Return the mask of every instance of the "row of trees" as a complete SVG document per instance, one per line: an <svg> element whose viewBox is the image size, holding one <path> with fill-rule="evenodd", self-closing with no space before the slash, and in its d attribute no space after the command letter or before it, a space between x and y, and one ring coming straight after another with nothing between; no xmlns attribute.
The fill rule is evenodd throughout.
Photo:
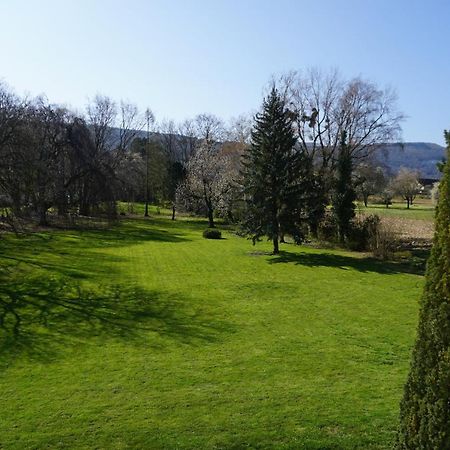
<svg viewBox="0 0 450 450"><path fill-rule="evenodd" d="M245 222L251 212L248 208L249 198L254 200L247 187L249 165L275 164L279 173L298 184L295 188L289 187L288 205L293 198L301 197L302 206L297 205L295 213L286 205L280 205L278 227L274 228L282 241L284 234L292 234L297 240L307 229L315 233L333 195L344 133L346 153L351 161L353 188L361 191L366 201L377 183L365 162L384 143L397 137L402 116L396 112L394 95L389 90L381 90L371 83L360 79L344 80L335 72L323 73L312 69L306 73L290 72L273 81L272 86L276 91L278 106L292 135L287 141L294 169L287 161L249 160L248 156L258 143L258 115L254 124L248 116L240 116L228 126L212 114L202 114L178 124L167 119L157 124L150 110L141 115L134 105L124 102L117 104L107 97L98 96L89 103L84 114L77 114L69 109L50 104L43 98L32 99L20 98L4 85L0 85L0 198L16 215L37 215L41 224L46 224L48 211L54 211L61 215L75 213L83 215L101 214L116 215L116 201L172 202L175 215L175 205L208 216L210 226L214 226L214 215L220 215L230 220ZM294 230L286 216L300 214L303 230Z"/></svg>
<svg viewBox="0 0 450 450"><path fill-rule="evenodd" d="M192 175L197 169L198 163L207 153L217 152L219 142L226 137L239 141L245 141L246 118L235 119L227 129L222 121L213 115L203 114L177 125L172 121L163 121L158 124L149 108L144 114L140 114L136 106L123 101L117 104L109 98L99 95L89 102L84 113L80 114L62 106L50 104L44 97L32 98L21 98L4 84L0 84L0 206L7 207L2 210L17 217L37 217L41 225L48 224L48 212L53 211L62 216L69 214L116 216L116 200L152 202L170 201L175 205L176 193L187 172ZM191 194L195 194L197 187L191 175L188 184ZM181 192L187 192L180 188L179 203L183 203Z"/></svg>
<svg viewBox="0 0 450 450"><path fill-rule="evenodd" d="M342 145L342 137L345 133L345 148L351 163L352 188L362 193L363 200L378 192L379 182L373 180L372 165L367 163L368 158L376 153L383 144L398 137L403 116L395 108L395 95L389 90L381 90L371 83L360 79L344 80L336 72L322 73L316 70L311 70L305 73L291 72L273 80L262 112L255 118L252 134L242 133L241 147L234 149L244 155L241 169L237 170L222 153L210 147L188 166L187 181L179 192L187 207L199 211L201 207L207 211L212 226L212 210L216 209L241 221L246 229L251 216L256 220L257 196L248 191L248 170L256 170L259 164L263 170L262 178L266 180L265 191L258 194L264 202L269 196L270 177L280 183L279 176L293 177L299 185L295 189L292 184L289 189L296 202L303 196L303 207L294 207L297 221L301 215L303 231L296 227L295 240L305 233L305 224L312 233L316 232L335 191L335 182ZM285 233L294 233L288 219L283 220L279 218L292 213L292 208L286 206L291 200L278 198L278 227L274 218L264 234L262 228L253 236L257 240L261 234L275 235L282 240ZM277 149L282 155L281 144L276 144L276 134L281 131L273 124L279 120L291 134L284 137L289 143L285 149L297 162L291 164L276 155L256 156L258 146L265 151L267 146ZM383 171L376 169L374 174L388 183ZM274 142L268 143L269 137L264 137L263 122ZM275 107L277 102L278 114L268 110ZM277 172L270 175L267 171L275 167ZM239 126L240 130L249 130L248 126ZM211 164L217 169L212 171Z"/></svg>
<svg viewBox="0 0 450 450"><path fill-rule="evenodd" d="M303 145L304 122L309 121L313 140L316 127L322 118L316 108L309 117L303 112L293 112L287 103L286 93L281 92L274 83L271 92L264 101L262 111L256 116L250 144L243 157L242 184L245 204L242 224L244 232L255 241L266 235L273 243L273 254L279 253L279 242L284 240L284 234L290 234L296 242L301 242L308 232L316 233L319 225L325 214L327 205L331 203L332 220L339 240L344 244L349 237L355 212L356 187L365 186L366 200L369 194L368 185L374 174L366 171L365 177L361 169L365 166L359 165L360 171L355 178L354 166L363 157L357 153L363 149L354 142L355 134L350 125L349 132L344 125L335 131L339 133L339 143L334 149L322 148L318 159L313 145ZM364 152L373 152L378 148L372 144ZM396 184L400 179L402 174L395 178Z"/></svg>
<svg viewBox="0 0 450 450"><path fill-rule="evenodd" d="M138 118L137 109L132 105L121 102L119 109L108 97L97 96L88 106L83 116L78 115L66 108L50 104L42 97L32 99L20 98L4 85L0 85L0 195L3 203L17 216L37 216L41 225L47 225L47 213L51 207L62 216L75 209L81 214L88 215L98 209L113 215L115 209L115 202L122 187L120 176L124 162L129 156L127 150L137 133ZM115 134L113 127L119 119L122 128Z"/></svg>
<svg viewBox="0 0 450 450"><path fill-rule="evenodd" d="M245 203L242 225L244 232L252 238L254 242L266 235L273 243L273 254L279 253L279 242L283 242L285 234L289 234L296 242L301 242L309 231L314 233L324 216L326 205L331 204L331 223L340 242L345 244L351 233L355 214L355 202L358 190L363 192L365 203L369 195L387 190L387 179L384 172L373 168L369 164L360 162L355 172L354 166L358 160L352 152L353 148L346 129L340 130L340 140L337 150L336 161L331 169L327 170L328 179L324 180L323 159L317 168L314 151L309 151L307 146L299 144L299 115L294 113L287 107L285 98L274 85L270 93L263 103L262 112L256 115L250 147L244 152L243 161L242 184ZM390 186L400 186L407 171L403 170L390 182ZM318 115L317 110L313 120L317 120ZM302 114L300 121L305 120Z"/></svg>
<svg viewBox="0 0 450 450"><path fill-rule="evenodd" d="M362 163L355 168L354 173L354 186L359 199L363 201L366 207L371 196L377 196L387 208L391 204L394 197L400 197L405 201L408 209L413 203L417 195L424 191L424 187L420 182L419 172L414 170L403 167L393 176L389 176L387 172L383 167L368 163Z"/></svg>

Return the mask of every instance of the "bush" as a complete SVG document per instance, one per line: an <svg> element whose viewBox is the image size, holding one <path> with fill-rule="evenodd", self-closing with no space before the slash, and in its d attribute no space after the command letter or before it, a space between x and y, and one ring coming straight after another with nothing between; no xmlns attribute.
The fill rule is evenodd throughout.
<svg viewBox="0 0 450 450"><path fill-rule="evenodd" d="M399 243L395 233L387 228L382 224L380 224L371 236L371 242L370 249L375 257L385 259L389 259L393 258L394 254L398 247Z"/></svg>
<svg viewBox="0 0 450 450"><path fill-rule="evenodd" d="M382 223L378 215L371 215L365 217L365 218L353 221L349 240L347 244L350 249L360 251L371 251L375 257L385 259L392 259L396 250L398 249L399 243L396 234Z"/></svg>
<svg viewBox="0 0 450 450"><path fill-rule="evenodd" d="M351 250L356 251L371 251L376 258L389 259L393 257L396 250L398 249L399 243L395 233L383 225L378 215L370 215L360 218L354 219L351 223L347 240L345 242L345 246ZM336 220L328 213L320 223L318 229L318 238L324 241L333 242L337 242L337 227Z"/></svg>
<svg viewBox="0 0 450 450"><path fill-rule="evenodd" d="M362 251L372 250L372 248L380 226L380 218L376 215L370 215L361 219L357 219L352 221L349 232L349 236L347 241L347 245L351 250Z"/></svg>
<svg viewBox="0 0 450 450"><path fill-rule="evenodd" d="M317 233L317 237L322 241L328 241L332 242L336 241L337 237L337 225L335 219L332 214L329 214L328 211L320 222L318 226Z"/></svg>
<svg viewBox="0 0 450 450"><path fill-rule="evenodd" d="M203 235L204 238L209 239L221 239L222 235L220 230L212 228L207 228L209 229L204 230Z"/></svg>

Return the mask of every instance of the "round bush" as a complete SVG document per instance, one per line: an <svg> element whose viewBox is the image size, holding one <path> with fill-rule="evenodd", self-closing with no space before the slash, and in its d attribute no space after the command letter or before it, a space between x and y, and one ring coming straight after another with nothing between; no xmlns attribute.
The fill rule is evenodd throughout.
<svg viewBox="0 0 450 450"><path fill-rule="evenodd" d="M203 233L203 237L207 239L221 239L221 231L217 229L211 228L207 228Z"/></svg>

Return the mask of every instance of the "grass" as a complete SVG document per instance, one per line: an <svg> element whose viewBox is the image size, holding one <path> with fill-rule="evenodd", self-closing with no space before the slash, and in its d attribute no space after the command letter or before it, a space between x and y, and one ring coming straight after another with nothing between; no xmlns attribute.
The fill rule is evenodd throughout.
<svg viewBox="0 0 450 450"><path fill-rule="evenodd" d="M281 256L271 256L266 242L253 247L250 242L225 231L222 240L207 240L201 237L206 222L186 219L173 222L163 215L154 215L148 220L129 220L108 231L48 231L17 238L11 235L0 238L0 313L4 316L0 334L0 449L65 448L123 449L127 448L202 449L244 448L317 449L389 448L395 433L399 402L409 363L410 350L414 337L422 276L412 273L407 266L384 263L340 251L283 245Z"/></svg>
<svg viewBox="0 0 450 450"><path fill-rule="evenodd" d="M362 204L358 204L357 210L365 214L377 214L381 217L397 217L405 219L434 221L435 208L431 201L427 199L422 199L418 198L407 210L405 202L399 201L395 201L387 209L385 205L379 204L369 204L367 208Z"/></svg>

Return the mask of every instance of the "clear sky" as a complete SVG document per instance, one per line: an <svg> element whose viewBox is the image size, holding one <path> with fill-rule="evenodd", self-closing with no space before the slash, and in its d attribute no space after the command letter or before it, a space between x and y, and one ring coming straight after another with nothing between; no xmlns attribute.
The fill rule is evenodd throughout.
<svg viewBox="0 0 450 450"><path fill-rule="evenodd" d="M409 117L403 124L403 140L443 143L443 128L450 128L450 0L347 0L343 1L323 0L147 0L0 0L0 77L20 93L47 94L49 101L68 104L81 109L98 92L117 99L123 98L138 104L139 108L152 107L158 119L169 118L180 120L204 112L211 112L226 119L259 108L263 88L272 74L294 69L337 67L345 77L359 76L374 81L381 87L389 85L398 90L399 108Z"/></svg>

